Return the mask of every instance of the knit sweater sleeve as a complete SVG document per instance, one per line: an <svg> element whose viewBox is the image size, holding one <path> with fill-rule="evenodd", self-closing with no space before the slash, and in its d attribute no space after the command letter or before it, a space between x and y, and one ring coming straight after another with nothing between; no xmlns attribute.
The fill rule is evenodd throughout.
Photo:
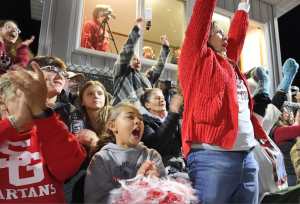
<svg viewBox="0 0 300 204"><path fill-rule="evenodd" d="M17 61L16 59L15 63L22 63L23 66L26 67L29 61L29 57L28 54L29 56L28 46L26 45L20 44L20 45L17 51Z"/></svg>
<svg viewBox="0 0 300 204"><path fill-rule="evenodd" d="M152 85L156 83L157 81L161 76L162 75L165 68L165 64L167 60L168 56L170 52L169 46L166 45L162 45L161 51L158 59L156 64L150 68L149 68L145 74L146 77L148 78Z"/></svg>
<svg viewBox="0 0 300 204"><path fill-rule="evenodd" d="M138 33L139 32L139 28L136 26L135 26L129 35L129 36L124 45L114 65L113 72L113 76L116 77L117 77L124 74L127 70L132 58L134 55L134 49L140 36Z"/></svg>
<svg viewBox="0 0 300 204"><path fill-rule="evenodd" d="M294 126L285 126L277 127L274 131L274 139L275 143L280 144L278 145L284 144L287 140L291 140L297 138L299 135L300 137L300 125L296 125Z"/></svg>
<svg viewBox="0 0 300 204"><path fill-rule="evenodd" d="M217 0L196 0L193 10L193 13L190 22L186 31L186 38L191 42L192 42L193 46L197 46L200 51L204 46L205 48L209 37L212 18L213 13L216 6Z"/></svg>
<svg viewBox="0 0 300 204"><path fill-rule="evenodd" d="M180 82L184 98L188 98L189 96L184 94L189 94L189 90L193 85L194 81L192 80L195 76L197 70L203 61L200 58L206 57L207 50L207 43L210 33L211 24L212 18L213 13L216 6L217 0L196 0L193 11L188 27L186 31L186 36L183 44L181 53L178 62L178 69ZM204 68L210 68L209 66L205 66L200 69L205 69L204 72L207 70Z"/></svg>
<svg viewBox="0 0 300 204"><path fill-rule="evenodd" d="M56 113L54 115L48 118L40 119L35 119L34 121L37 127L37 135L39 139L41 151L44 159L51 173L55 176L57 180L63 181L68 178L74 175L78 170L87 155L83 147L78 143L77 139L74 135L70 134L66 125L61 121L56 118Z"/></svg>
<svg viewBox="0 0 300 204"><path fill-rule="evenodd" d="M238 63L243 47L248 28L249 24L249 14L242 10L238 10L235 14L234 18L231 24L228 35L228 36L227 57L232 60Z"/></svg>
<svg viewBox="0 0 300 204"><path fill-rule="evenodd" d="M142 138L142 140L147 147L152 148L158 151L158 152L162 151L165 147L167 145L168 145L172 138L177 125L178 125L180 116L177 113L169 112L167 117L164 122L160 125L158 129L154 130L150 125L150 121L144 120L144 132Z"/></svg>

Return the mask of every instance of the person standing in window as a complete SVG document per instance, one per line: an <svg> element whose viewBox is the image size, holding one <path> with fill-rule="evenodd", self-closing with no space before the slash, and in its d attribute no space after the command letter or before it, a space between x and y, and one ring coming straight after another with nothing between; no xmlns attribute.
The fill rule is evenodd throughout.
<svg viewBox="0 0 300 204"><path fill-rule="evenodd" d="M248 83L238 67L238 63L243 47L249 24L249 14L250 4L245 0L241 0L233 20L227 37L220 26L211 19L218 0L196 0L193 12L186 34L178 64L180 83L184 99L184 112L182 126L182 144L184 153L187 159L190 179L197 190L196 194L202 203L258 203L259 188L258 177L259 167L252 151L256 144L255 136L265 141L267 137L258 119L253 113L253 104Z"/></svg>
<svg viewBox="0 0 300 204"><path fill-rule="evenodd" d="M17 23L11 20L3 20L1 21L0 22L0 75L5 74L8 69L12 68L13 65L17 63L21 63L25 67L29 61L29 55L32 55L31 54L28 50L28 46L33 42L34 38L34 36L33 36L28 40L24 40L26 41L22 42L18 34L22 31L18 28Z"/></svg>
<svg viewBox="0 0 300 204"><path fill-rule="evenodd" d="M89 20L82 25L81 46L81 47L106 52L109 42L109 35L107 31L103 31L101 27L98 33L96 33L104 19L109 20L109 16L102 16L103 13L111 10L110 6L106 5L98 5L94 8L93 13L93 18ZM102 43L102 38L103 32L104 32L105 37ZM92 41L95 35L95 38L92 44Z"/></svg>
<svg viewBox="0 0 300 204"><path fill-rule="evenodd" d="M135 46L139 39L142 28L143 18L139 18L135 21L135 25L123 47L122 51L120 53L114 66L113 73L114 92L113 97L110 103L113 106L121 102L129 102L133 104L139 108L141 105L139 100L139 96L148 88L153 88L153 85L158 81L162 74L165 68L165 64L168 57L170 51L168 39L165 35L160 37L160 40L162 44L162 48L156 64L147 70L145 74L140 72L142 66L138 56L134 51Z"/></svg>

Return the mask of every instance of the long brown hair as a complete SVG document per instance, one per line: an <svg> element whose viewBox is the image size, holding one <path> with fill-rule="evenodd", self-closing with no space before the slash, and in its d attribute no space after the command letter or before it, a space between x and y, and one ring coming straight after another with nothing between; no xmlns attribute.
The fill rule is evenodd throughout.
<svg viewBox="0 0 300 204"><path fill-rule="evenodd" d="M15 59L16 57L17 59L17 51L20 45L23 41L20 36L19 34L18 37L16 41L16 42L9 46L10 48L10 50L8 54ZM0 23L0 27L4 27L4 26L7 22L11 22L18 26L18 24L13 20L1 20ZM31 52L29 48L28 49L29 54L28 55L29 59L32 59L34 56L32 52Z"/></svg>
<svg viewBox="0 0 300 204"><path fill-rule="evenodd" d="M101 136L96 145L91 147L89 155L90 159L99 151L101 150L103 146L107 145L108 143L112 143L116 144L116 138L112 131L105 125L105 131ZM110 122L114 122L121 113L124 107L128 106L132 106L136 108L135 106L130 103L126 102L122 102L118 104L110 109L109 112L106 124Z"/></svg>
<svg viewBox="0 0 300 204"><path fill-rule="evenodd" d="M100 131L97 136L100 137L105 131L106 122L108 118L108 113L110 108L109 103L109 94L106 90L102 83L101 83L97 81L89 81L85 83L80 90L79 95L79 99L80 111L82 115L85 127L88 129L93 130L91 119L89 117L87 111L85 107L81 105L83 100L83 95L86 89L92 85L96 85L101 87L103 89L105 98L105 102L103 107L102 107L100 111L99 116L97 119L97 122L100 128Z"/></svg>

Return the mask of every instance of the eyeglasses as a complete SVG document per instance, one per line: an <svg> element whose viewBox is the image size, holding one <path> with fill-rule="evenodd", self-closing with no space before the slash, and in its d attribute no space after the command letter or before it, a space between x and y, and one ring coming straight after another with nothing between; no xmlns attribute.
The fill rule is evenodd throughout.
<svg viewBox="0 0 300 204"><path fill-rule="evenodd" d="M17 33L21 33L21 30L17 28L7 25L4 26L10 31L16 31Z"/></svg>
<svg viewBox="0 0 300 204"><path fill-rule="evenodd" d="M73 82L71 83L81 85L81 82L78 82L76 79L72 78L68 80L70 81L68 82Z"/></svg>
<svg viewBox="0 0 300 204"><path fill-rule="evenodd" d="M63 76L66 81L69 81L69 75L65 72L56 67L52 66L44 66L46 67L42 67L41 70L49 69L50 74L57 76L58 76L59 73Z"/></svg>

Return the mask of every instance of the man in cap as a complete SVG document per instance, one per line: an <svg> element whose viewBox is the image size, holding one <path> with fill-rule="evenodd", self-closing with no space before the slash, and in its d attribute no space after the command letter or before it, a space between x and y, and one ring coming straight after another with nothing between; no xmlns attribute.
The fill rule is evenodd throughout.
<svg viewBox="0 0 300 204"><path fill-rule="evenodd" d="M65 82L64 88L67 93L68 97L70 103L76 107L78 109L79 109L78 98L79 92L79 88L80 84L84 81L85 78L83 74L79 73L69 72L67 72L69 80Z"/></svg>

